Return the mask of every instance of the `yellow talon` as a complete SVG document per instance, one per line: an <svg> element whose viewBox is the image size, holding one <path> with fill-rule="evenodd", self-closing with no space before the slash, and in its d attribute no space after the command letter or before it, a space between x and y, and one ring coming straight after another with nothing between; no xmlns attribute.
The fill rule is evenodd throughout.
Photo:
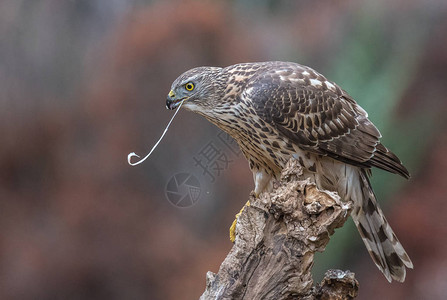
<svg viewBox="0 0 447 300"><path fill-rule="evenodd" d="M250 206L250 202L248 200L247 202L242 208L240 211L240 212L235 215L235 219L232 224L229 230L230 240L234 243L236 236L236 230L235 232L237 221L239 217L245 208L246 206Z"/></svg>

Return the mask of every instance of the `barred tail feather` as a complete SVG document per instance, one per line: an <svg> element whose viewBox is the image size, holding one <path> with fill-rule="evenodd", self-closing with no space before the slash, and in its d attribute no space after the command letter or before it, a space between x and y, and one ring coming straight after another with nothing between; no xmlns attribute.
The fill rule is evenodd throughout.
<svg viewBox="0 0 447 300"><path fill-rule="evenodd" d="M352 193L355 205L351 215L366 247L376 265L383 273L389 282L396 280L402 283L405 279L406 273L406 267L413 268L412 262L391 228L377 202L374 193L372 189L365 169L359 169L359 173L360 177L359 181L361 190L360 193ZM360 196L360 199L355 196Z"/></svg>

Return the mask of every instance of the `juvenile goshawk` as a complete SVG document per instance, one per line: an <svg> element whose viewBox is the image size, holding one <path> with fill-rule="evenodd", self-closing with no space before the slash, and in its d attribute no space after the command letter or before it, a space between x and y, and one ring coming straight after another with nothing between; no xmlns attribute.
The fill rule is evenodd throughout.
<svg viewBox="0 0 447 300"><path fill-rule="evenodd" d="M368 114L340 87L309 67L290 62L262 62L238 64L224 68L212 67L198 67L185 72L174 81L166 103L168 109L175 109L183 100L183 107L201 115L233 137L237 142L249 163L254 178L256 196L266 190L271 190L273 181L277 179L282 169L291 157L296 158L304 169L304 175L316 183L319 188L337 192L343 200L352 199L354 206L351 215L372 259L388 280L405 281L406 267L412 268L413 264L391 228L378 204L369 181L370 167L376 167L409 178L409 173L397 156L380 143L381 134L375 126L368 118Z"/></svg>

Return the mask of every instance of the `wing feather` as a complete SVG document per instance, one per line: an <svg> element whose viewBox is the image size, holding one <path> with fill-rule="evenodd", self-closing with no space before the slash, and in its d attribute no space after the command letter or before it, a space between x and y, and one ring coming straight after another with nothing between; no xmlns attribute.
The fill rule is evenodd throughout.
<svg viewBox="0 0 447 300"><path fill-rule="evenodd" d="M334 83L328 81L325 77L311 69L294 63L274 63L269 68L260 70L248 81L242 97L251 101L254 108L259 117L276 128L281 134L298 144L302 149L329 156L344 162L366 168L377 167L390 172L396 173L408 178L409 174L396 155L395 155L380 143L381 134L375 126L368 118L367 113L344 91Z"/></svg>

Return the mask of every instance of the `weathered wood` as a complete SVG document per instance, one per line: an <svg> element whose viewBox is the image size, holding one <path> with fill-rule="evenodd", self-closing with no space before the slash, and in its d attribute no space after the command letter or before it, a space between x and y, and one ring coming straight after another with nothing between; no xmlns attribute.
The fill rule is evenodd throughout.
<svg viewBox="0 0 447 300"><path fill-rule="evenodd" d="M236 239L233 247L217 273L207 272L206 289L200 300L217 299L351 299L357 295L358 284L352 272L346 274L341 271L330 271L320 285L314 288L311 272L315 252L324 250L335 229L342 226L348 217L352 203L342 203L337 194L326 191L320 191L313 183L300 177L303 172L295 160L291 160L283 172L280 181L276 183L273 192L261 194L259 198L249 197L251 205L245 208L238 220L236 228Z"/></svg>
<svg viewBox="0 0 447 300"><path fill-rule="evenodd" d="M332 270L328 270L325 275L321 283L315 290L314 294L316 299L327 300L334 300L353 299L357 296L358 290L358 283L354 276L356 275L350 271Z"/></svg>

